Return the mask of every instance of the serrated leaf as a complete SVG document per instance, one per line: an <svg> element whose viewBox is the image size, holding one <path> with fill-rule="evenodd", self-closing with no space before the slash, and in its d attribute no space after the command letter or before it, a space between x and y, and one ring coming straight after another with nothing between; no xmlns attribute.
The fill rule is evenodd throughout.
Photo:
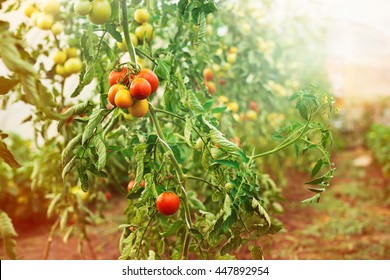
<svg viewBox="0 0 390 280"><path fill-rule="evenodd" d="M197 241L202 242L204 239L202 233L198 230L194 228L191 228L189 231L190 233Z"/></svg>
<svg viewBox="0 0 390 280"><path fill-rule="evenodd" d="M230 152L237 152L239 149L237 145L229 141L224 137L220 131L214 128L210 132L210 138L212 142L213 143L217 145L222 149L224 149Z"/></svg>
<svg viewBox="0 0 390 280"><path fill-rule="evenodd" d="M264 258L263 250L261 246L249 246L249 250L251 254L253 260L263 260Z"/></svg>
<svg viewBox="0 0 390 280"><path fill-rule="evenodd" d="M224 213L223 218L223 220L225 220L231 215L232 209L232 202L230 197L228 193L227 195L226 193L224 202L223 207L223 209L222 207Z"/></svg>
<svg viewBox="0 0 390 280"><path fill-rule="evenodd" d="M105 110L103 109L97 108L92 111L92 112L87 125L86 126L82 136L82 142L83 146L85 144L87 140L91 138L96 128L102 121L104 117L105 116L101 113Z"/></svg>
<svg viewBox="0 0 390 280"><path fill-rule="evenodd" d="M194 92L189 90L185 92L186 98L186 100L190 108L196 112L202 113L206 111L204 110L203 106L200 103L198 99L194 93Z"/></svg>
<svg viewBox="0 0 390 280"><path fill-rule="evenodd" d="M0 77L0 95L4 95L6 94L20 82L17 80L12 80L4 77Z"/></svg>
<svg viewBox="0 0 390 280"><path fill-rule="evenodd" d="M89 181L88 176L86 172L86 167L84 166L82 166L77 169L78 171L79 178L81 183L81 187L84 192L87 192L89 189Z"/></svg>
<svg viewBox="0 0 390 280"><path fill-rule="evenodd" d="M321 158L320 161L319 159L315 165L312 170L311 175L312 179L315 175L319 174L318 173L321 169L323 165L323 161Z"/></svg>
<svg viewBox="0 0 390 280"><path fill-rule="evenodd" d="M55 207L62 195L63 194L59 193L57 194L56 194L54 198L51 201L48 207L47 213L47 217L50 218L51 218L54 212Z"/></svg>
<svg viewBox="0 0 390 280"><path fill-rule="evenodd" d="M12 222L8 215L4 212L0 210L0 236L3 240L2 244L3 242L4 249L10 259L17 259L15 248L16 246L16 241L13 239L18 236L15 230Z"/></svg>
<svg viewBox="0 0 390 280"><path fill-rule="evenodd" d="M106 147L104 141L99 137L101 136L97 135L96 136L92 138L92 143L95 147L96 151L98 155L97 170L100 171L104 168L106 164L107 154Z"/></svg>
<svg viewBox="0 0 390 280"><path fill-rule="evenodd" d="M199 30L197 39L197 43L201 42L205 39L206 29L206 25L207 25L206 21L206 17L204 12L202 10L199 14L198 18L199 26Z"/></svg>
<svg viewBox="0 0 390 280"><path fill-rule="evenodd" d="M306 199L302 201L303 204L316 203L318 203L320 199L321 194L319 193L314 196L310 198Z"/></svg>
<svg viewBox="0 0 390 280"><path fill-rule="evenodd" d="M270 228L271 224L271 220L267 212L260 203L260 202L253 198L252 201L252 206L254 210L257 210L258 214L266 220L268 225L268 228Z"/></svg>
<svg viewBox="0 0 390 280"><path fill-rule="evenodd" d="M318 185L325 181L326 177L327 176L324 176L317 178L313 180L303 183L305 184L314 185Z"/></svg>
<svg viewBox="0 0 390 280"><path fill-rule="evenodd" d="M65 244L69 241L68 240L72 233L74 229L74 228L73 224L72 226L70 226L66 232L63 237L63 241Z"/></svg>
<svg viewBox="0 0 390 280"><path fill-rule="evenodd" d="M61 154L62 166L65 166L69 161L72 158L74 149L77 145L81 143L81 141L82 135L80 134L76 136L71 140L70 140Z"/></svg>
<svg viewBox="0 0 390 280"><path fill-rule="evenodd" d="M227 254L232 251L236 249L240 246L242 242L242 238L240 236L236 236L236 237L231 238L225 243L221 249L220 253L222 256Z"/></svg>
<svg viewBox="0 0 390 280"><path fill-rule="evenodd" d="M222 164L220 165L225 165L233 168L237 170L239 170L239 163L237 161L229 160L215 160L215 163Z"/></svg>
<svg viewBox="0 0 390 280"><path fill-rule="evenodd" d="M321 193L326 190L324 189L326 188L314 188L308 187L307 189L315 193Z"/></svg>
<svg viewBox="0 0 390 280"><path fill-rule="evenodd" d="M211 108L214 103L214 99L210 99L208 100L202 105L205 110L207 111Z"/></svg>
<svg viewBox="0 0 390 280"><path fill-rule="evenodd" d="M206 2L208 3L204 3L201 7L201 8L206 15L212 13L214 13L218 11L218 9L214 2Z"/></svg>
<svg viewBox="0 0 390 280"><path fill-rule="evenodd" d="M111 23L107 23L109 24L105 24L106 29L109 34L118 42L122 42L123 39L122 38L121 34L116 29L116 25Z"/></svg>
<svg viewBox="0 0 390 280"><path fill-rule="evenodd" d="M64 231L65 228L68 220L69 209L68 208L64 210L61 215L60 220L60 231Z"/></svg>
<svg viewBox="0 0 390 280"><path fill-rule="evenodd" d="M71 160L67 163L63 169L62 174L62 179L64 180L66 175L71 171L76 164L77 162L77 155L74 155Z"/></svg>
<svg viewBox="0 0 390 280"><path fill-rule="evenodd" d="M296 108L303 119L308 120L308 111L306 106L302 101L298 101L296 105Z"/></svg>
<svg viewBox="0 0 390 280"><path fill-rule="evenodd" d="M160 235L162 235L164 237L168 237L173 235L176 234L181 231L182 227L186 226L185 225L184 221L179 220L170 225L168 229Z"/></svg>
<svg viewBox="0 0 390 280"><path fill-rule="evenodd" d="M155 60L157 65L154 70L154 71L160 80L170 80L171 64L171 62L170 61L166 59L161 59L159 58Z"/></svg>
<svg viewBox="0 0 390 280"><path fill-rule="evenodd" d="M19 168L21 165L16 161L14 157L5 144L1 138L0 141L0 158L4 160L4 162L8 164L10 167L15 168Z"/></svg>
<svg viewBox="0 0 390 280"><path fill-rule="evenodd" d="M223 106L225 107L217 107L212 109L211 112L211 113L215 114L213 113L220 113L226 111L227 107L228 106Z"/></svg>

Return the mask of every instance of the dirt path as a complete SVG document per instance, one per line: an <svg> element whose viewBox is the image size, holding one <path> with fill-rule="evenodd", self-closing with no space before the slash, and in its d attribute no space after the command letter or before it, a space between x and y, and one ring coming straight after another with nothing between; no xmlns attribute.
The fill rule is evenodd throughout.
<svg viewBox="0 0 390 280"><path fill-rule="evenodd" d="M311 193L304 188L303 182L307 179L307 174L292 172L287 175L289 183L283 190L286 201L282 203L286 213L278 217L285 225L286 231L263 239L258 242L263 246L265 259L390 259L390 186L388 181L384 178L379 165L374 162L367 165L367 159L371 160L371 156L367 150L360 148L341 152L335 154L336 171L332 186L324 194L320 204L305 206L299 202L308 197ZM88 231L97 259L116 260L119 256L118 244L121 233L117 226L124 222L123 210L126 206L126 198L115 196L108 204L106 213L107 223L94 227L89 227ZM32 228L16 227L19 236L17 240L17 254L23 259L42 259L51 224L43 224ZM81 259L77 249L78 244L76 238L71 238L67 244L63 243L62 236L56 236L53 241L48 259ZM94 259L85 244L84 249L84 259ZM250 259L248 251L238 255L243 259ZM368 166L356 166L363 163ZM4 254L0 248L0 256Z"/></svg>
<svg viewBox="0 0 390 280"><path fill-rule="evenodd" d="M278 218L285 224L286 232L263 240L266 259L390 259L390 187L388 179L384 178L379 165L373 161L370 153L362 147L350 150L335 153L334 159L336 170L332 186L324 193L320 204L305 206L298 202L308 197L309 193L303 186L305 175L301 174L290 174L289 179L289 185L282 191L287 200L283 204L286 213Z"/></svg>

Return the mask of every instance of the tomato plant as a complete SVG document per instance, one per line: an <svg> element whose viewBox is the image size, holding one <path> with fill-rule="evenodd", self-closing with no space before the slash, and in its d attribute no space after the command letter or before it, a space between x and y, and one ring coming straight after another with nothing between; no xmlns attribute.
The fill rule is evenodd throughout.
<svg viewBox="0 0 390 280"><path fill-rule="evenodd" d="M317 202L330 183L333 171L329 155L330 137L328 118L332 109L332 96L315 88L298 90L293 80L285 87L289 76L274 65L282 46L268 39L267 26L259 25L259 34L252 34L245 26L245 18L257 25L258 14L234 13L235 7L223 2L196 0L138 2L97 0L91 2L78 0L73 2L61 2L60 10L46 7L45 22L41 23L35 9L40 12L43 7L26 6L25 14L30 17L20 33L28 34L37 23L48 44L21 50L25 38L8 29L9 23L1 22L0 54L9 73L2 80L2 96L14 91L36 110L29 120L43 140L51 161L60 162L62 166L46 163L43 154L36 162L31 176L37 186L51 177L56 186L46 192L50 200L46 214L54 220L50 237L58 230L63 233L65 242L74 234L90 246L87 230L89 225L98 223L102 218L103 205L110 197L100 181L123 187L128 204L120 245L120 259L187 259L191 257L207 259L233 259L237 249L248 250L254 259L263 259L262 249L257 240L264 235L277 233L283 226L273 214L280 212L280 189L264 167L267 156L279 156L275 169L282 173L279 163L291 158L291 148L299 155L313 150L312 158L315 163L310 174L313 178L307 183L314 194L305 203ZM55 18L63 27L63 32L48 30L54 11L58 13ZM39 57L48 57L52 52L54 65L50 67L39 66ZM60 136L50 137L46 132L54 123ZM226 37L217 35L213 29L230 30ZM63 89L70 84L74 85L69 98ZM18 166L10 155L4 158L9 165ZM46 258L52 241L49 237L45 253ZM72 8L79 16L67 14ZM53 165L63 172L49 169ZM11 154L4 144L1 149ZM90 92L89 98L80 94ZM72 116L71 125L65 125Z"/></svg>

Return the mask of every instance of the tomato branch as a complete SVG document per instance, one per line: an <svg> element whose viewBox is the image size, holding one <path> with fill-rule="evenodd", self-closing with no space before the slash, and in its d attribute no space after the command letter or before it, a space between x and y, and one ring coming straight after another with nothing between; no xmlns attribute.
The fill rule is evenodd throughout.
<svg viewBox="0 0 390 280"><path fill-rule="evenodd" d="M128 23L127 6L127 2L126 0L122 0L120 1L122 13L122 22L121 22L124 34L124 36L126 44L131 60L136 66L138 69L138 66L136 58L136 54L134 46L131 41L129 33Z"/></svg>

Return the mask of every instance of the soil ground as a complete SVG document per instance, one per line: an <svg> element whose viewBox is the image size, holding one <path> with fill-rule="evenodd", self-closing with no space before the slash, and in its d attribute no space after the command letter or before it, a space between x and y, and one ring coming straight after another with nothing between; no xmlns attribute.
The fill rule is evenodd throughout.
<svg viewBox="0 0 390 280"><path fill-rule="evenodd" d="M337 166L332 186L323 195L320 203L313 205L304 205L299 202L312 194L302 186L307 178L308 174L292 171L287 174L288 184L283 190L285 200L282 204L285 212L277 217L285 224L284 232L258 240L263 249L265 259L390 259L390 187L389 180L381 173L381 168L372 158L370 152L360 147L335 153L333 160ZM78 253L78 241L72 238L65 244L60 236L54 236L48 258L64 260L86 258L84 259L114 260L119 258L118 243L121 233L117 226L124 222L123 210L126 206L126 198L115 196L109 201L106 213L107 222L98 226L88 228L88 232L95 255L93 256L87 245L83 246L83 256ZM45 246L52 224L42 224L32 227L16 224L15 228L19 235L17 239L17 253L20 258L28 260L43 258ZM239 259L250 259L250 254L246 250L242 250L236 254ZM0 256L5 255L1 247Z"/></svg>

